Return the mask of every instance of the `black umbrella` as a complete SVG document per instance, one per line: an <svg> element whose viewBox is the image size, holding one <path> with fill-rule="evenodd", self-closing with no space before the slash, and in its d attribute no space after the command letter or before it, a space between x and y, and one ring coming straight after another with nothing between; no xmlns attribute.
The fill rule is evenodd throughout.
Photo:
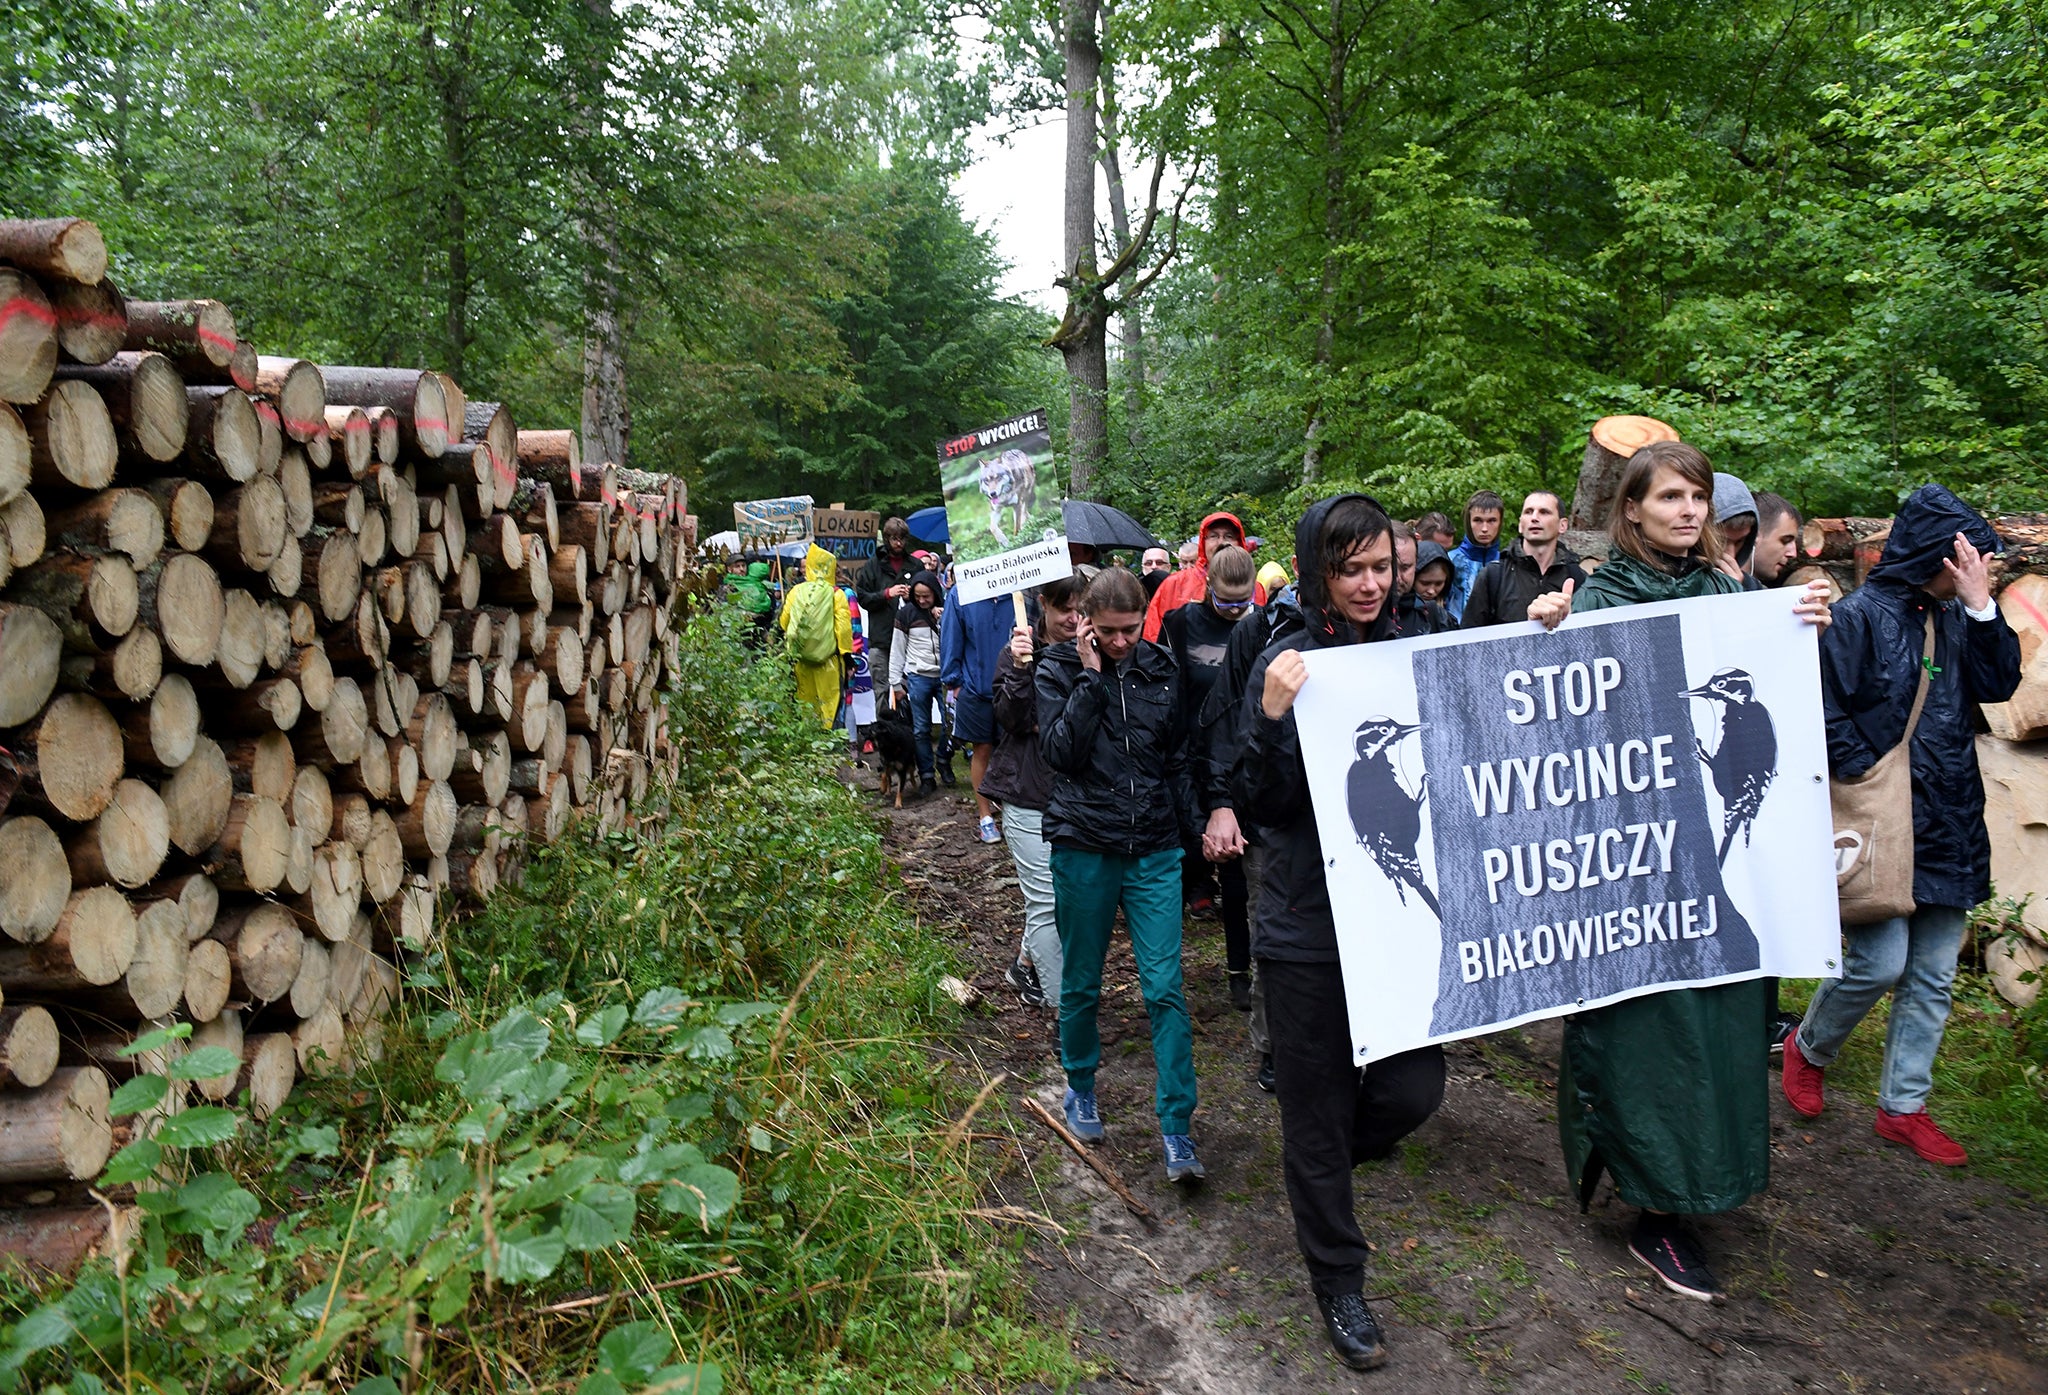
<svg viewBox="0 0 2048 1395"><path fill-rule="evenodd" d="M1143 550L1161 545L1153 535L1129 515L1111 506L1093 502L1068 499L1063 504L1065 533L1069 541L1099 548L1127 548Z"/></svg>

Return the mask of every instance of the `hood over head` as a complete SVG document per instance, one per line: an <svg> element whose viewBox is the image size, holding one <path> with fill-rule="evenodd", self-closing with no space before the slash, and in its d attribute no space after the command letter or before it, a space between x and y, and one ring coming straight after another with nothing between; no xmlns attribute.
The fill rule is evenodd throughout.
<svg viewBox="0 0 2048 1395"><path fill-rule="evenodd" d="M1868 580L1891 580L1921 587L1941 573L1943 561L1953 558L1955 536L1959 531L1979 550L1986 553L2002 551L2004 544L1983 516L1942 486L1928 482L1914 491L1898 509L1879 563L1869 572Z"/></svg>
<svg viewBox="0 0 2048 1395"><path fill-rule="evenodd" d="M771 571L770 564L764 561L754 561L749 564L746 571L746 576L751 580L764 581L769 578Z"/></svg>
<svg viewBox="0 0 2048 1395"><path fill-rule="evenodd" d="M1257 582L1266 589L1270 596L1289 584L1289 577L1284 567L1276 561L1269 561L1259 568L1257 575Z"/></svg>
<svg viewBox="0 0 2048 1395"><path fill-rule="evenodd" d="M928 609L934 609L943 603L944 588L936 572L925 568L913 574L909 579L908 584L911 589L904 599L915 606L916 586L923 585L928 587L933 600L933 607L922 607Z"/></svg>
<svg viewBox="0 0 2048 1395"><path fill-rule="evenodd" d="M1714 475L1713 501L1715 522L1720 525L1745 514L1754 517L1757 513L1757 508L1751 491L1741 479L1730 474L1716 471Z"/></svg>
<svg viewBox="0 0 2048 1395"><path fill-rule="evenodd" d="M804 564L806 581L821 581L829 584L836 583L837 557L830 552L814 544L808 549Z"/></svg>
<svg viewBox="0 0 2048 1395"><path fill-rule="evenodd" d="M1742 479L1718 470L1714 475L1713 505L1716 525L1725 525L1732 520L1746 516L1757 522L1757 510L1752 493ZM1750 568L1756 540L1756 530L1753 526L1749 535L1736 549L1735 561L1747 572Z"/></svg>
<svg viewBox="0 0 2048 1395"><path fill-rule="evenodd" d="M1328 612L1329 596L1320 563L1319 535L1333 507L1347 500L1360 500L1385 513L1376 497L1360 493L1346 493L1315 501L1304 513L1295 528L1295 555L1297 570L1296 603L1312 643L1323 646L1353 643L1357 638L1348 622L1341 623ZM1367 639L1381 639L1392 633L1396 603L1395 589L1390 583L1388 595Z"/></svg>
<svg viewBox="0 0 2048 1395"><path fill-rule="evenodd" d="M1226 511L1217 511L1205 516L1196 530L1196 566L1205 571L1208 564L1206 548L1201 545L1201 540L1213 526L1219 523L1227 524L1235 532L1237 545L1241 547L1247 546L1247 535L1241 520L1235 515Z"/></svg>
<svg viewBox="0 0 2048 1395"><path fill-rule="evenodd" d="M1416 571L1418 577L1423 569L1432 564L1442 564L1448 567L1450 563L1447 550L1441 545L1433 541L1424 540L1417 544Z"/></svg>

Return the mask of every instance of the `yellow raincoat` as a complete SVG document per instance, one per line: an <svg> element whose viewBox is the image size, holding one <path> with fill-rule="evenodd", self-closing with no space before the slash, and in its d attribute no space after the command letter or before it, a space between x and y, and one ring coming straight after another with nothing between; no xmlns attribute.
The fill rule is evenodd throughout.
<svg viewBox="0 0 2048 1395"><path fill-rule="evenodd" d="M847 599L836 583L837 560L832 553L813 545L805 558L805 580L788 590L779 623L793 658L798 698L818 710L823 726L830 728L838 711L842 681L842 657L854 653L851 614Z"/></svg>

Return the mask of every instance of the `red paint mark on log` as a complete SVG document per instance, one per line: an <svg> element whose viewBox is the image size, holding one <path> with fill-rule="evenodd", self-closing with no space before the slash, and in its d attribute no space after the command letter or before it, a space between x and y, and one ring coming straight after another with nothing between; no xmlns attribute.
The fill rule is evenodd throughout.
<svg viewBox="0 0 2048 1395"><path fill-rule="evenodd" d="M54 327L57 322L56 312L47 304L38 303L25 297L15 297L0 306L0 327L3 327L17 315L25 315L48 327Z"/></svg>

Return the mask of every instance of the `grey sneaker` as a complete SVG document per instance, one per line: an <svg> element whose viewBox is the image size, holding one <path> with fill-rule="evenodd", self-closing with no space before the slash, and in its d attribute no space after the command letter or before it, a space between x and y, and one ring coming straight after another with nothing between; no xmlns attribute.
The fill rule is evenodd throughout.
<svg viewBox="0 0 2048 1395"><path fill-rule="evenodd" d="M1104 1136L1104 1128L1098 1112L1096 1098L1093 1092L1078 1092L1069 1087L1065 1093L1063 1110L1067 1127L1078 1138L1084 1141L1100 1141Z"/></svg>
<svg viewBox="0 0 2048 1395"><path fill-rule="evenodd" d="M1163 1135L1166 1174L1168 1182L1200 1181L1205 1178L1205 1171L1197 1156L1190 1138L1185 1135Z"/></svg>

